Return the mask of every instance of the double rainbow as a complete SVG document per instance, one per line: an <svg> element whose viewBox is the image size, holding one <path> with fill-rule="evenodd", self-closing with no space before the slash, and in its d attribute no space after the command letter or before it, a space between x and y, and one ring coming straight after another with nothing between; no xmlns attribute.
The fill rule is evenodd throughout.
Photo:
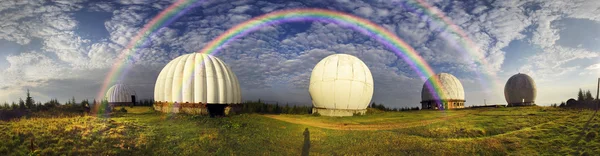
<svg viewBox="0 0 600 156"><path fill-rule="evenodd" d="M424 61L412 47L394 34L382 27L365 19L342 12L320 9L292 9L269 13L253 18L235 26L228 30L206 45L198 52L202 53L211 54L216 53L226 45L234 40L266 26L292 22L309 21L332 23L358 31L379 41L402 58L423 80L433 76L435 73L428 63ZM132 40L123 51L107 76L97 97L102 100L106 90L110 84L122 75L126 60L156 31L160 28L166 26L185 13L191 8L195 7L201 1L193 0L179 0L161 12L147 24L140 31ZM469 38L455 25L451 24L451 22L436 9L421 1L422 0L416 0L422 7L429 9L430 13L437 15L446 23L462 37ZM428 81L426 85L432 94L437 99L444 99L445 96L441 84L437 78L433 77L434 81ZM467 41L464 47L471 47L471 49L477 49L471 41Z"/></svg>

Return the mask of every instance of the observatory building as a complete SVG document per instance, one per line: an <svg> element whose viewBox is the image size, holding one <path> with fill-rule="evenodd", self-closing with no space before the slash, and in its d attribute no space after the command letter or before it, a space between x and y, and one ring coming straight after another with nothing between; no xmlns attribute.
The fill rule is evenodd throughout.
<svg viewBox="0 0 600 156"><path fill-rule="evenodd" d="M111 87L110 87L105 95L105 97L111 107L118 106L133 106L136 102L136 92L125 85L121 84L116 84Z"/></svg>
<svg viewBox="0 0 600 156"><path fill-rule="evenodd" d="M215 56L198 53L193 53L180 56L168 63L161 71L157 79L155 87L154 96L155 100L154 109L164 112L199 114L215 116L219 116L227 114L231 111L239 111L241 104L241 92L238 80L236 76L228 66Z"/></svg>
<svg viewBox="0 0 600 156"><path fill-rule="evenodd" d="M508 104L507 106L522 106L533 105L535 104L536 92L537 92L535 82L529 75L519 73L509 78L505 86L504 92L506 100Z"/></svg>
<svg viewBox="0 0 600 156"><path fill-rule="evenodd" d="M373 79L370 71L366 65L361 60L354 56L346 54L335 54L327 57L320 61L314 68L311 74L309 88L309 93L312 100L313 108L313 113L318 113L325 116L351 116L355 114L364 114L373 94Z"/></svg>
<svg viewBox="0 0 600 156"><path fill-rule="evenodd" d="M424 84L422 90L422 99L421 103L422 105L421 109L449 109L464 108L464 104L465 100L464 91L463 87L460 81L454 76L450 74L446 73L441 73L433 76L428 79ZM437 97L432 94L428 88L428 84L429 84L436 79L439 80L441 87L440 96L442 97Z"/></svg>

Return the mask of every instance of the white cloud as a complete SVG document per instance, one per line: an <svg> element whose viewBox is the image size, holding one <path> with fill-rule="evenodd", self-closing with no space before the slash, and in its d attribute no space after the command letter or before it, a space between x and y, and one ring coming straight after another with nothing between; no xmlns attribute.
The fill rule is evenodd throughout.
<svg viewBox="0 0 600 156"><path fill-rule="evenodd" d="M598 64L594 64L587 67L584 69L591 70L595 70L600 69L600 63Z"/></svg>

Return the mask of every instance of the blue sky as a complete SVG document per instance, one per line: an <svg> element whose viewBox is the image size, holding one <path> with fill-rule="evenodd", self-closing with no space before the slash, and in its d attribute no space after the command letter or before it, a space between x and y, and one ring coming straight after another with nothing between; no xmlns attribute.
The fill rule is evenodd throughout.
<svg viewBox="0 0 600 156"><path fill-rule="evenodd" d="M593 90L600 75L600 4L593 0L565 1L523 0L506 0L493 2L433 0L426 1L441 10L480 47L476 54L482 58L465 57L465 49L456 43L465 39L457 36L420 10L402 5L403 1L353 1L349 0L327 1L308 0L304 1L214 1L208 0L150 37L150 42L133 56L135 62L128 64L127 74L117 82L127 84L134 88L141 98L152 98L156 77L164 65L178 56L197 51L221 33L241 22L272 11L296 8L323 8L349 13L369 20L386 28L407 42L438 72L450 73L459 78L465 89L466 105L481 105L484 99L489 103L505 103L503 91L504 84L509 77L519 72L528 74L535 80L538 88L537 103L543 105L564 101L575 96L579 88ZM26 89L30 89L36 100L45 101L53 97L63 101L74 96L78 99L93 99L99 91L102 82L121 51L136 33L151 19L174 1L167 0L88 1L84 0L48 1L7 0L0 2L0 68L0 102L12 102L24 97ZM243 100L264 100L295 104L309 104L308 83L311 70L318 61L331 54L340 53L352 54L364 61L373 73L375 89L372 101L395 107L419 106L421 90L424 81L405 62L384 46L365 35L333 24L314 22L298 22L265 27L233 42L216 55L229 65L239 78L242 89ZM490 64L477 64L483 59Z"/></svg>

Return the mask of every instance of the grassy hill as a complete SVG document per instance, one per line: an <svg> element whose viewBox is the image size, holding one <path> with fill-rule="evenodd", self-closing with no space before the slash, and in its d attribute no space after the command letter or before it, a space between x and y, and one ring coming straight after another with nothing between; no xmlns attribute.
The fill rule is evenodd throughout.
<svg viewBox="0 0 600 156"><path fill-rule="evenodd" d="M589 110L569 110L545 107L491 108L438 111L379 112L363 116L345 117L332 117L305 115L273 115L245 114L222 118L174 114L162 114L151 111L150 107L128 108L128 113L118 114L106 119L89 116L82 117L22 119L18 121L0 122L0 155L57 155L61 154L72 155L299 155L306 150L312 155L568 155L595 154L600 153L600 138L597 133L600 129L598 115ZM309 136L305 135L307 129Z"/></svg>

